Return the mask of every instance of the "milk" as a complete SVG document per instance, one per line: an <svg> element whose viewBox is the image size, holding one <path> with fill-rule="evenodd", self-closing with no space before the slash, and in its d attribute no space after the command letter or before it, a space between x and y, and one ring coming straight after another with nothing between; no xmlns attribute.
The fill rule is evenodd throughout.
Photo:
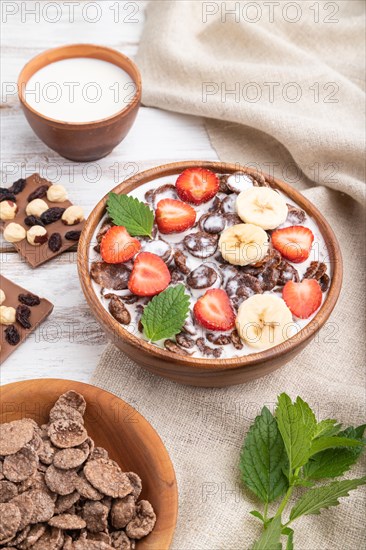
<svg viewBox="0 0 366 550"><path fill-rule="evenodd" d="M125 108L134 98L136 91L136 86L129 74L119 67L111 63L99 59L79 57L57 61L46 66L34 74L27 83L24 92L26 102L37 112L50 118L65 122L76 123L90 122L100 120L112 116Z"/></svg>

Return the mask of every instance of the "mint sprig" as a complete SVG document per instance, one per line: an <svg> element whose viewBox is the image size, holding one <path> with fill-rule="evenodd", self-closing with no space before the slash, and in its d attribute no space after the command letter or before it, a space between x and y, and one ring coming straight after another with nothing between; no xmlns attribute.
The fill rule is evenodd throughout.
<svg viewBox="0 0 366 550"><path fill-rule="evenodd" d="M350 427L341 431L341 425L335 420L323 420L317 423L315 415L307 403L299 397L293 403L288 395L280 394L274 416L264 407L247 434L240 457L241 482L255 494L264 505L263 512L255 510L250 513L261 521L263 528L262 534L254 545L252 550L282 549L281 537L287 537L286 550L293 550L293 529L288 526L302 516L318 514L324 509L339 504L338 498L348 496L348 492L366 483L366 476L358 479L338 480L327 484L315 485L319 480L337 477L348 471L361 455L365 441L363 437L366 426ZM287 520L283 518L289 501L298 487L308 488L297 501L288 515ZM275 512L269 514L269 503L283 496Z"/></svg>
<svg viewBox="0 0 366 550"><path fill-rule="evenodd" d="M131 236L151 236L154 220L154 213L147 205L135 198L124 194L118 195L114 193L110 193L108 197L107 208L108 213L114 224L118 226L124 226Z"/></svg>
<svg viewBox="0 0 366 550"><path fill-rule="evenodd" d="M169 287L165 290L153 298L145 308L141 320L144 330L144 334L150 341L155 342L159 340L172 337L180 332L186 320L189 310L189 305L190 301L189 296L185 293L185 289L184 285L180 284L173 287Z"/></svg>

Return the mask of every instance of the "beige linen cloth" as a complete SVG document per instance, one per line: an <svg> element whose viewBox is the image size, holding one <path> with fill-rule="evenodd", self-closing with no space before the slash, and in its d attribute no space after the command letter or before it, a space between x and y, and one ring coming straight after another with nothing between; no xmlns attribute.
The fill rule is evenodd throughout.
<svg viewBox="0 0 366 550"><path fill-rule="evenodd" d="M124 398L149 420L163 439L175 467L179 489L179 518L172 549L177 550L248 550L258 535L260 526L248 512L259 505L251 494L241 489L238 470L239 451L248 428L264 404L273 408L278 393L285 391L293 397L300 395L314 407L319 418L334 417L346 425L356 425L365 421L364 272L363 160L364 92L362 87L364 55L363 41L364 1L330 2L338 9L326 7L327 2L316 2L319 22L311 2L296 2L301 8L301 18L295 22L286 21L283 15L286 2L280 2L272 24L265 3L261 3L262 17L256 22L247 22L259 15L251 11L225 17L223 10L233 8L232 2L162 2L153 0L147 8L147 18L137 62L142 72L145 105L208 117L206 129L221 160L255 166L289 181L315 203L334 228L342 249L344 264L344 282L341 297L331 318L315 340L295 359L277 372L245 385L223 389L203 389L180 386L147 373L112 346L107 347L93 378L94 383ZM295 525L295 548L302 550L359 550L365 545L365 492L359 488L339 505L316 516L303 517ZM350 474L358 477L364 470L364 460ZM268 100L268 85L275 82L273 101ZM242 95L238 98L224 92L238 87ZM256 102L248 101L255 90L263 96ZM299 17L288 6L287 19ZM290 101L296 91L303 96L296 102Z"/></svg>

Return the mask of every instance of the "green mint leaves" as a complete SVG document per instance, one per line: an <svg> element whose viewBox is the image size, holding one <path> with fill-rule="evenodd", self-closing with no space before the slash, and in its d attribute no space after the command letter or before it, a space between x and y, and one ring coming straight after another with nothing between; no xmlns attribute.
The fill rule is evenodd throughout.
<svg viewBox="0 0 366 550"><path fill-rule="evenodd" d="M173 287L169 287L158 295L153 298L145 308L141 320L144 329L144 333L149 340L153 342L174 336L180 332L186 320L189 310L189 297L185 292L185 288L183 283Z"/></svg>
<svg viewBox="0 0 366 550"><path fill-rule="evenodd" d="M356 489L359 486L366 483L366 476L358 479L336 481L329 484L311 489L304 494L297 502L291 511L290 516L290 521L293 521L302 515L319 514L322 509L328 508L339 504L338 498L348 496L349 491Z"/></svg>
<svg viewBox="0 0 366 550"><path fill-rule="evenodd" d="M288 487L288 481L283 472L287 463L287 457L283 441L276 422L268 408L264 407L260 415L255 420L247 435L241 454L240 466L243 483L255 493L262 502L269 503L285 493Z"/></svg>
<svg viewBox="0 0 366 550"><path fill-rule="evenodd" d="M124 226L131 236L151 236L154 220L154 213L147 205L137 199L127 195L118 195L114 193L110 193L108 197L107 206L108 213L115 225Z"/></svg>
<svg viewBox="0 0 366 550"><path fill-rule="evenodd" d="M286 537L286 550L294 550L294 531L288 526L303 515L319 514L321 510L339 504L338 498L348 496L349 492L366 483L366 476L358 479L342 480L333 481L327 484L316 485L317 481L341 476L354 464L362 453L365 441L363 437L366 426L350 427L341 431L341 425L332 419L317 421L314 413L306 402L299 397L294 402L284 393L279 396L274 416L265 406L249 429L240 456L240 468L242 481L258 498L264 505L263 513L255 510L250 513L261 521L263 529L262 534L251 550L272 550L282 549L281 537ZM306 488L289 513L287 521L282 519L290 499L299 487ZM276 512L269 514L269 504L282 497Z"/></svg>

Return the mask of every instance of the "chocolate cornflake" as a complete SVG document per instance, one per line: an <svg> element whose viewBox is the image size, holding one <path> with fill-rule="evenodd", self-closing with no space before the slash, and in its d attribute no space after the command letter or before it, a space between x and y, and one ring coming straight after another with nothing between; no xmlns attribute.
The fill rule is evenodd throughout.
<svg viewBox="0 0 366 550"><path fill-rule="evenodd" d="M145 500L141 500L137 505L135 515L133 519L126 525L126 535L133 539L139 540L144 537L151 532L155 525L156 521L156 516L152 507L150 503Z"/></svg>
<svg viewBox="0 0 366 550"><path fill-rule="evenodd" d="M174 260L175 264L178 269L182 274L187 275L189 274L191 270L190 269L187 265L187 258L183 252L177 249L174 255Z"/></svg>
<svg viewBox="0 0 366 550"><path fill-rule="evenodd" d="M121 299L117 296L112 296L112 297L109 303L108 308L113 317L120 323L125 325L129 324L131 320L131 316L129 312Z"/></svg>
<svg viewBox="0 0 366 550"><path fill-rule="evenodd" d="M238 350L242 350L243 348L243 344L242 340L239 335L236 329L231 333L231 340L234 347Z"/></svg>
<svg viewBox="0 0 366 550"><path fill-rule="evenodd" d="M121 498L130 493L133 489L129 480L125 473L123 473L117 463L109 459L96 459L98 460L89 461L85 466L83 471L86 478L97 490L108 496L115 498Z"/></svg>
<svg viewBox="0 0 366 550"><path fill-rule="evenodd" d="M21 514L19 509L15 504L9 503L0 503L0 544L5 543L13 537L16 533L19 527L21 519Z"/></svg>
<svg viewBox="0 0 366 550"><path fill-rule="evenodd" d="M176 338L177 344L181 347L186 349L190 349L195 346L195 341L191 338L182 332L178 334L177 333Z"/></svg>
<svg viewBox="0 0 366 550"><path fill-rule="evenodd" d="M219 358L221 356L222 352L223 351L221 347L215 348L216 349L210 347L206 345L205 340L204 338L198 338L196 342L198 348L201 353L206 356L209 357Z"/></svg>
<svg viewBox="0 0 366 550"><path fill-rule="evenodd" d="M164 341L164 345L165 349L166 349L172 353L180 355L189 355L188 352L183 349L179 346L172 340L168 339Z"/></svg>
<svg viewBox="0 0 366 550"><path fill-rule="evenodd" d="M128 282L131 272L131 271L125 264L109 264L105 262L93 262L90 270L90 274L93 280L102 287L115 290L124 290L128 288Z"/></svg>
<svg viewBox="0 0 366 550"><path fill-rule="evenodd" d="M198 258L207 258L214 255L217 249L218 245L218 235L210 234L200 231L199 232L190 234L185 237L183 242L186 249L194 256Z"/></svg>
<svg viewBox="0 0 366 550"><path fill-rule="evenodd" d="M322 292L326 292L329 288L330 284L330 278L325 272L324 274L319 280L319 282Z"/></svg>
<svg viewBox="0 0 366 550"><path fill-rule="evenodd" d="M327 267L325 263L323 262L316 261L312 261L306 271L304 275L304 279L314 279L318 280L326 273Z"/></svg>
<svg viewBox="0 0 366 550"><path fill-rule="evenodd" d="M300 278L298 273L295 267L285 260L282 260L278 268L279 272L279 276L277 282L277 286L284 286L288 281L299 282Z"/></svg>
<svg viewBox="0 0 366 550"><path fill-rule="evenodd" d="M81 423L70 420L57 420L49 426L48 434L51 441L56 447L62 448L66 448L73 447L79 445L85 441L87 437L87 433L84 427Z"/></svg>
<svg viewBox="0 0 366 550"><path fill-rule="evenodd" d="M32 438L34 433L34 428L32 423L21 420L17 420L9 423L4 423L0 425L0 455L5 456L14 454L21 450Z"/></svg>
<svg viewBox="0 0 366 550"><path fill-rule="evenodd" d="M306 218L306 214L305 211L298 207L290 204L287 204L288 210L288 215L286 221L294 225L300 224L301 225L305 222Z"/></svg>
<svg viewBox="0 0 366 550"><path fill-rule="evenodd" d="M3 472L5 477L12 482L19 482L23 481L31 476L36 472L39 460L35 451L31 448L25 446L17 452L11 455L5 457L3 465Z"/></svg>
<svg viewBox="0 0 366 550"><path fill-rule="evenodd" d="M208 333L207 336L208 341L216 345L223 346L223 345L227 345L231 343L231 338L229 335L221 334L219 335L211 333Z"/></svg>

